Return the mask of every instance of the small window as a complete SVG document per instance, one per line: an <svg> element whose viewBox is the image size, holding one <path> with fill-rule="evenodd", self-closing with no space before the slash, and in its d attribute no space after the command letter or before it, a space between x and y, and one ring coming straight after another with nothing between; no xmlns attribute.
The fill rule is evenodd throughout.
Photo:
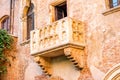
<svg viewBox="0 0 120 80"><path fill-rule="evenodd" d="M9 17L5 18L1 23L1 28L4 29L9 33L10 33L10 29L9 22L10 24L9 20L10 21Z"/></svg>
<svg viewBox="0 0 120 80"><path fill-rule="evenodd" d="M113 8L119 5L120 5L120 0L109 0L109 4L110 8Z"/></svg>
<svg viewBox="0 0 120 80"><path fill-rule="evenodd" d="M64 3L62 3L58 5L55 6L55 20L58 20L63 18L67 16L67 6L65 1Z"/></svg>

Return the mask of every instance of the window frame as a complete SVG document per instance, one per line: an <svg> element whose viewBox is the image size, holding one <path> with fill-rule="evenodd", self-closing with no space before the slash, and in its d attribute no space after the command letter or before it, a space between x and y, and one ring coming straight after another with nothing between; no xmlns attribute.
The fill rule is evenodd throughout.
<svg viewBox="0 0 120 80"><path fill-rule="evenodd" d="M3 16L0 20L1 26L0 27L1 29L5 29L9 34L10 32L10 28L11 30L10 25L10 17L5 15L6 16ZM4 26L5 23L7 26Z"/></svg>
<svg viewBox="0 0 120 80"><path fill-rule="evenodd" d="M30 3L30 7L28 9L27 16L26 14L27 18L27 37L26 38L27 40L30 39L30 31L33 30L34 30L34 13L33 9L34 11L34 7L33 3ZM29 22L30 21L32 22Z"/></svg>
<svg viewBox="0 0 120 80"><path fill-rule="evenodd" d="M55 14L54 12L55 16L55 21L56 21L65 17L67 17L67 6L66 1L62 3L55 6L54 5L55 9ZM61 17L59 14L60 10L61 12ZM65 6L65 9L63 9L63 6Z"/></svg>
<svg viewBox="0 0 120 80"><path fill-rule="evenodd" d="M120 5L120 0L117 0L117 2L113 2L113 0L109 0L109 8L114 8ZM115 4L116 4L116 5L115 6Z"/></svg>
<svg viewBox="0 0 120 80"><path fill-rule="evenodd" d="M22 29L21 34L22 32L21 41L20 45L21 43L21 45L25 43L25 44L28 43L29 43L30 37L30 31L35 29L33 28L30 30L28 27L28 18L31 14L33 17L33 21L32 19L33 25L34 28L34 24L35 20L34 22L35 18L34 20L35 16L34 13L35 15L34 8L34 4L30 2L29 5L24 6L21 20L22 20ZM32 4L32 9L31 7Z"/></svg>
<svg viewBox="0 0 120 80"><path fill-rule="evenodd" d="M110 8L110 4L109 0L105 0L106 8L106 12L105 10L102 14L105 16L116 12L120 11L120 5L116 6L117 7Z"/></svg>
<svg viewBox="0 0 120 80"><path fill-rule="evenodd" d="M67 8L68 4L67 6L67 0L56 0L52 2L51 2L49 6L50 19L50 23L57 21L56 18L55 10L55 6L56 6L62 3L66 2L66 7L67 15L68 17L68 6Z"/></svg>

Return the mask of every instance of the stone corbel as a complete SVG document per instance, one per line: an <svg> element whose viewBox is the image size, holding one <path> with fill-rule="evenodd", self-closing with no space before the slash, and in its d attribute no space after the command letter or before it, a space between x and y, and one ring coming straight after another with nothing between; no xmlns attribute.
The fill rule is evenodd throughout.
<svg viewBox="0 0 120 80"><path fill-rule="evenodd" d="M67 56L67 57L77 68L81 70L82 69L83 69L85 63L83 62L85 62L84 59L84 49L75 48L69 47L67 48L65 48L64 51L65 56Z"/></svg>
<svg viewBox="0 0 120 80"><path fill-rule="evenodd" d="M63 52L64 54L75 66L76 67L81 70L84 68L85 62L85 58L84 54L85 56L84 50L84 46L83 48L71 47L65 47L67 48L63 48ZM36 55L34 59L39 65L42 69L44 73L50 76L52 75L52 67L51 64L52 66L51 61L51 57L46 57L38 55Z"/></svg>
<svg viewBox="0 0 120 80"><path fill-rule="evenodd" d="M47 57L37 56L33 59L39 64L39 65L42 69L44 73L50 76L52 75L52 72L51 69L52 71L50 63L51 59Z"/></svg>

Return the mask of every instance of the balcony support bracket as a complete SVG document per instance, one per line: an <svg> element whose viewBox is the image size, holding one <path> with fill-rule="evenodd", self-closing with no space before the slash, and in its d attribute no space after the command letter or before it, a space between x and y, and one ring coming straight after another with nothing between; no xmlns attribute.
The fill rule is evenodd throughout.
<svg viewBox="0 0 120 80"><path fill-rule="evenodd" d="M65 56L72 62L75 66L76 67L79 69L83 69L84 65L84 49L72 48L74 47L67 47L69 48L65 48L64 51Z"/></svg>

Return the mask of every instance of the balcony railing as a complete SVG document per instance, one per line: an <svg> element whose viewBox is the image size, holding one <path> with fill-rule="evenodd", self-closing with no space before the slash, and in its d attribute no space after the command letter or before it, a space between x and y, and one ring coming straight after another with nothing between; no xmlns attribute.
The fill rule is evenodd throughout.
<svg viewBox="0 0 120 80"><path fill-rule="evenodd" d="M70 18L67 18L66 16L66 18L59 20L55 22L50 25L45 26L39 29L40 30L35 30L31 31L31 36L30 43L31 49L30 47L31 51L32 56L33 55L40 54L38 55L43 55L48 54L45 52L52 52L50 53L46 56L51 56L52 53L52 56L56 56L61 54L64 52L61 52L61 49L69 45L77 46L79 47L83 47L85 43L84 34L84 24L80 21ZM56 50L58 50L58 52L56 53L53 52ZM56 55L53 55L54 54Z"/></svg>

